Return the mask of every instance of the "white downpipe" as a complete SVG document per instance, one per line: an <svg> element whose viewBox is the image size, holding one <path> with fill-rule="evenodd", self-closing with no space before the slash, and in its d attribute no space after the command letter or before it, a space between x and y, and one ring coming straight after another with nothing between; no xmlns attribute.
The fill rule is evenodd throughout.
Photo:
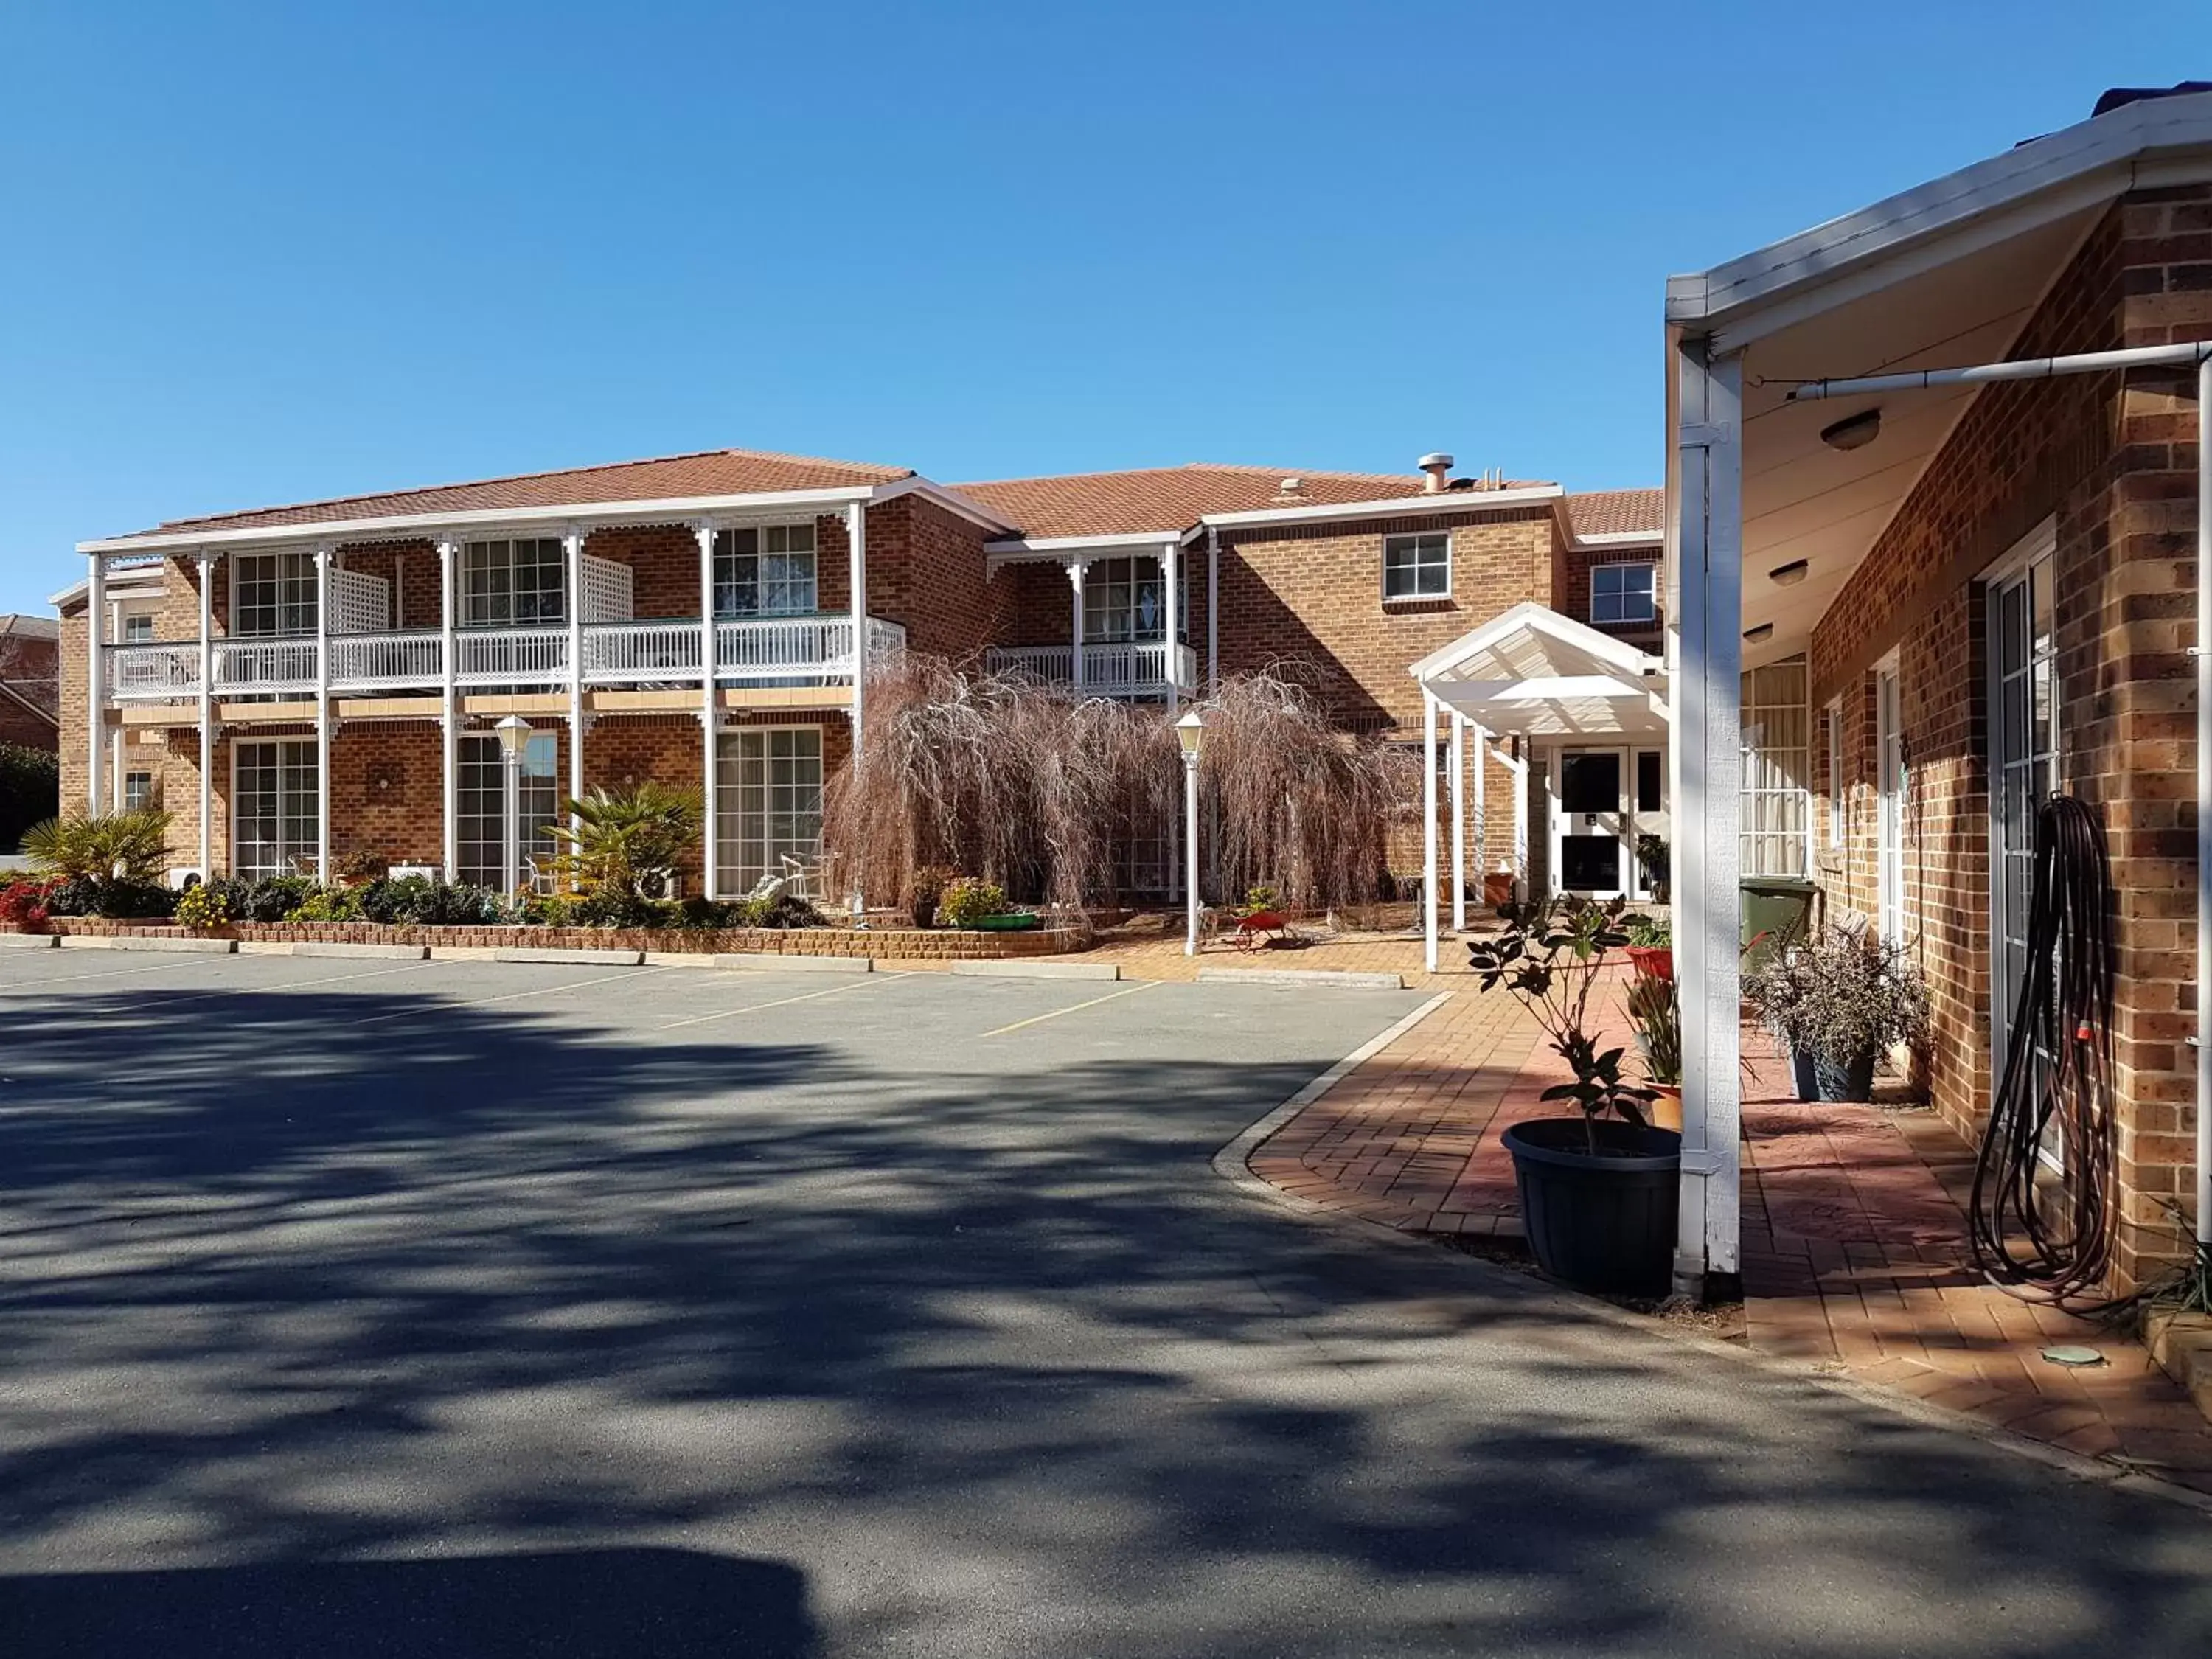
<svg viewBox="0 0 2212 1659"><path fill-rule="evenodd" d="M1468 722L1464 714L1455 708L1451 711L1451 745L1449 763L1452 849L1451 865L1453 927L1455 933L1466 930L1466 854L1465 772Z"/></svg>
<svg viewBox="0 0 2212 1659"><path fill-rule="evenodd" d="M212 858L213 746L212 704L212 574L216 560L204 554L198 557L199 698L198 825L198 866L203 882L213 880Z"/></svg>
<svg viewBox="0 0 2212 1659"><path fill-rule="evenodd" d="M1814 380L1791 389L1789 401L1812 401L1845 396L1917 390L1944 386L2039 380L2070 374L2130 368L2204 363L2212 360L2212 341L2021 360L1960 368L1849 379Z"/></svg>
<svg viewBox="0 0 2212 1659"><path fill-rule="evenodd" d="M2196 1121L2195 1235L2200 1247L2212 1247L2212 342L2201 345L2197 365L2197 1027Z"/></svg>
<svg viewBox="0 0 2212 1659"><path fill-rule="evenodd" d="M1423 693L1423 747L1425 964L1426 971L1433 975L1438 969L1439 904L1437 896L1438 862L1436 851L1438 826L1437 779L1437 699L1425 688Z"/></svg>
<svg viewBox="0 0 2212 1659"><path fill-rule="evenodd" d="M694 527L699 551L702 629L702 705L703 792L702 881L704 896L710 900L719 898L719 812L717 800L719 738L717 629L714 591L714 549L717 532L710 523Z"/></svg>

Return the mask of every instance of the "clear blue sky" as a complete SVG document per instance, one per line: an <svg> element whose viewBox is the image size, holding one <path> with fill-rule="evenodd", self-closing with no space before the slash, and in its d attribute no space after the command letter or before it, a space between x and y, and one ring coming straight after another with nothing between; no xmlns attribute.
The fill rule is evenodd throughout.
<svg viewBox="0 0 2212 1659"><path fill-rule="evenodd" d="M2212 76L2212 7L2151 0L2116 11L2071 3L1456 3L776 4L109 4L9 0L0 35L0 609L33 609L82 572L72 544L183 514L731 445L909 465L942 481L1200 459L1400 471L1424 450L1587 489L1660 480L1662 278L1715 262L2081 117L2104 87Z"/></svg>

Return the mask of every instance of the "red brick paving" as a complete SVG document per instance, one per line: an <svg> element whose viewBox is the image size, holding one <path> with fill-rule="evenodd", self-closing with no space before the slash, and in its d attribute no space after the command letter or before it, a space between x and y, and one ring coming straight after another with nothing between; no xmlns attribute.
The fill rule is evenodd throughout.
<svg viewBox="0 0 2212 1659"><path fill-rule="evenodd" d="M2133 1340L1987 1285L1971 1266L1963 1204L1972 1151L1925 1110L1796 1102L1779 1091L1784 1067L1767 1053L1747 1080L1741 1243L1748 1345L1929 1401L2069 1451L2127 1463L2212 1492L2212 1427ZM1278 1188L1330 1208L1407 1231L1518 1237L1520 1226L1510 1161L1497 1138L1513 1121L1559 1112L1537 1097L1567 1074L1532 1021L1505 996L1462 990L1313 1103L1252 1154L1250 1168ZM2108 1357L2104 1367L2073 1371L2044 1361L2040 1350L2058 1340L2094 1346ZM1600 990L1601 1024L1626 1030L1618 981ZM1763 1054L1764 1042L1747 1032L1747 1052Z"/></svg>

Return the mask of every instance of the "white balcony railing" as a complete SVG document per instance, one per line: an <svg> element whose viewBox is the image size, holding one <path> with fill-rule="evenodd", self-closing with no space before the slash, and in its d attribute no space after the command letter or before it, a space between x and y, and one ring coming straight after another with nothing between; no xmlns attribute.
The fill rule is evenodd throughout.
<svg viewBox="0 0 2212 1659"><path fill-rule="evenodd" d="M404 632L333 635L331 639L331 686L342 692L438 687L441 680L442 638L436 631L414 630Z"/></svg>
<svg viewBox="0 0 2212 1659"><path fill-rule="evenodd" d="M848 615L724 619L716 624L717 679L722 684L801 681L836 684L850 676L853 631ZM587 623L582 629L581 682L593 687L698 686L702 631L696 619ZM460 688L507 687L557 690L569 684L569 629L556 625L518 628L465 628L455 631L454 679ZM438 629L331 635L328 684L334 694L434 690L443 682L443 636ZM213 642L214 692L223 696L313 695L319 683L316 638L301 635L260 639L234 638ZM106 686L114 701L177 701L198 696L200 648L197 642L106 647ZM906 632L899 624L871 617L866 623L870 661L881 662L904 650Z"/></svg>
<svg viewBox="0 0 2212 1659"><path fill-rule="evenodd" d="M1103 696L1145 696L1165 695L1169 684L1171 651L1165 641L1086 643L1082 651L1082 687L1086 692ZM989 648L986 654L987 666L994 671L1018 670L1049 683L1071 684L1075 680L1074 650L1069 644ZM1178 643L1171 650L1176 687L1185 693L1195 689L1197 660L1192 647Z"/></svg>
<svg viewBox="0 0 2212 1659"><path fill-rule="evenodd" d="M108 647L106 657L108 693L115 701L164 700L198 696L200 688L200 651L198 644L143 644Z"/></svg>

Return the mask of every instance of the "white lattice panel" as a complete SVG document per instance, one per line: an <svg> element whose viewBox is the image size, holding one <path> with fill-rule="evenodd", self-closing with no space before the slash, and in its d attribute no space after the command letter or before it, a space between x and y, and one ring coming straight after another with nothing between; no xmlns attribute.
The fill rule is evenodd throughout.
<svg viewBox="0 0 2212 1659"><path fill-rule="evenodd" d="M385 578L344 569L331 571L331 632L344 634L383 632L391 627L391 585Z"/></svg>
<svg viewBox="0 0 2212 1659"><path fill-rule="evenodd" d="M623 622L634 619L634 577L630 566L585 555L582 559L582 593L580 621L586 623Z"/></svg>

